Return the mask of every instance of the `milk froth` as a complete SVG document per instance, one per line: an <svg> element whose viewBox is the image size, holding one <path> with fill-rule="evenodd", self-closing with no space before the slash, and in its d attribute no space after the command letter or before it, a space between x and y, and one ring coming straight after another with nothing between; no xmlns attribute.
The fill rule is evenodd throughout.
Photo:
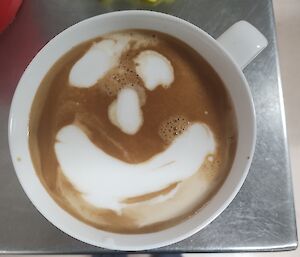
<svg viewBox="0 0 300 257"><path fill-rule="evenodd" d="M187 218L201 208L213 195L223 182L231 166L236 146L236 128L234 111L225 88L218 76L199 54L177 39L154 31L137 31L133 30L113 33L86 42L73 49L59 60L49 72L43 81L33 104L29 129L29 139L31 154L37 173L45 187L58 204L74 216L91 225L104 230L125 233L140 233L156 231L169 227Z"/></svg>

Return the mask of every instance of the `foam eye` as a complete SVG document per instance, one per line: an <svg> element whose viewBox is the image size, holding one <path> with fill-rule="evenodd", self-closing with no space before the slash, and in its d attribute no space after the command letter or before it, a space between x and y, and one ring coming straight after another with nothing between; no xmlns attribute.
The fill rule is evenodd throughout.
<svg viewBox="0 0 300 257"><path fill-rule="evenodd" d="M69 83L73 86L77 87L86 88L93 86L100 79L112 68L118 65L119 63L122 52L128 47L128 41L117 41L109 39L105 39L98 43L93 44L91 48L75 63L70 72L69 77Z"/></svg>
<svg viewBox="0 0 300 257"><path fill-rule="evenodd" d="M136 65L136 72L142 79L146 88L151 91L155 89L160 85L167 88L171 85L174 80L174 71L170 61L166 57L155 51L147 50L142 52L136 57L134 61Z"/></svg>

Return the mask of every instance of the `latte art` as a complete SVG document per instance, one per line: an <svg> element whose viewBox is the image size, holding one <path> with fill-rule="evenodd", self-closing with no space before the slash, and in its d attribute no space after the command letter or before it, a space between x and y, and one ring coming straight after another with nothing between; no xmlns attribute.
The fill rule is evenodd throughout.
<svg viewBox="0 0 300 257"><path fill-rule="evenodd" d="M170 86L174 79L174 73L173 68L169 60L165 57L157 52L149 50L141 52L134 61L137 66L136 69L138 75L143 79L144 85L148 90L154 90L157 86L162 86L166 88Z"/></svg>
<svg viewBox="0 0 300 257"><path fill-rule="evenodd" d="M104 76L107 71L108 71L119 63L119 59L123 51L127 44L123 42L116 42L110 39L111 40L103 40L99 43L95 43L84 55L81 59L77 61L70 71L69 81L72 86L83 87L89 87L93 86L96 82Z"/></svg>
<svg viewBox="0 0 300 257"><path fill-rule="evenodd" d="M55 148L56 155L61 168L64 174L78 191L83 192L83 198L95 207L112 209L119 213L129 204L123 203L126 199L143 195L159 191L175 183L179 183L195 174L204 161L207 155L215 152L215 145L213 136L207 127L199 124L195 124L190 127L179 137L163 152L143 163L137 164L129 164L113 158L95 146L79 128L74 125L70 125L63 128L58 133ZM85 167L88 162L88 168Z"/></svg>
<svg viewBox="0 0 300 257"><path fill-rule="evenodd" d="M117 126L125 133L130 134L134 134L138 131L141 126L143 121L143 117L141 108L140 103L137 92L133 89L129 88L125 88L120 91L118 95L116 100L113 101L109 107L108 111L108 115L112 123Z"/></svg>
<svg viewBox="0 0 300 257"><path fill-rule="evenodd" d="M72 49L55 64L44 79L34 101L31 114L29 140L32 159L38 174L45 187L58 204L75 217L95 227L110 231L126 233L140 233L160 230L171 226L190 216L209 200L224 180L231 166L236 146L236 133L235 117L231 102L221 81L213 70L201 57L185 44L167 35L151 31L124 31L106 35L89 41Z"/></svg>

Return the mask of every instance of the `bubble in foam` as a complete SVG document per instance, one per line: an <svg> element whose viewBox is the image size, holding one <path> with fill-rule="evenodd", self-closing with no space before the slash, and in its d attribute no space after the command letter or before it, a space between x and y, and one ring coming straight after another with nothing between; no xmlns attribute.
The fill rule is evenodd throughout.
<svg viewBox="0 0 300 257"><path fill-rule="evenodd" d="M162 139L167 143L171 143L174 139L176 137L180 135L186 130L190 123L189 122L186 117L185 117L182 115L175 115L168 118L168 119L162 122L159 128L159 134Z"/></svg>
<svg viewBox="0 0 300 257"><path fill-rule="evenodd" d="M221 167L220 157L218 155L214 154L211 153L206 156L205 160L202 165L200 169L201 172L209 182L215 180L216 176L218 176L219 172L217 171L220 171Z"/></svg>
<svg viewBox="0 0 300 257"><path fill-rule="evenodd" d="M211 155L210 154L207 158L207 159L209 162L213 162L214 161L214 157Z"/></svg>
<svg viewBox="0 0 300 257"><path fill-rule="evenodd" d="M141 80L137 75L134 70L129 67L129 66L120 64L121 65L110 72L107 75L104 79L104 80L99 83L100 87L101 90L109 96L113 97L117 96L120 91L125 88L129 87L134 89L137 93L139 98L140 104L142 106L145 104L146 100L146 93Z"/></svg>

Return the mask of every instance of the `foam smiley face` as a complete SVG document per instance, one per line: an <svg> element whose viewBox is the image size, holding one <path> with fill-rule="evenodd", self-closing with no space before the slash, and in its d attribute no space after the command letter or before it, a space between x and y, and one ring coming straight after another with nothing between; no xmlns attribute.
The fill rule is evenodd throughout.
<svg viewBox="0 0 300 257"><path fill-rule="evenodd" d="M69 55L62 58L62 64L57 64L57 71L48 77L48 84L51 84L45 108L40 122L38 135L40 150L41 162L46 164L40 169L49 190L64 208L83 221L105 230L121 232L130 232L155 231L171 225L190 215L202 205L222 179L217 176L231 165L220 165L229 162L228 153L229 144L221 135L227 135L230 129L225 121L228 109L224 91L216 90L220 81L215 79L205 79L211 77L209 67L203 67L205 77L199 73L199 68L206 64L192 49L175 39L160 33L145 31L125 31L106 35L71 50ZM215 105L215 99L221 99L219 104Z"/></svg>

